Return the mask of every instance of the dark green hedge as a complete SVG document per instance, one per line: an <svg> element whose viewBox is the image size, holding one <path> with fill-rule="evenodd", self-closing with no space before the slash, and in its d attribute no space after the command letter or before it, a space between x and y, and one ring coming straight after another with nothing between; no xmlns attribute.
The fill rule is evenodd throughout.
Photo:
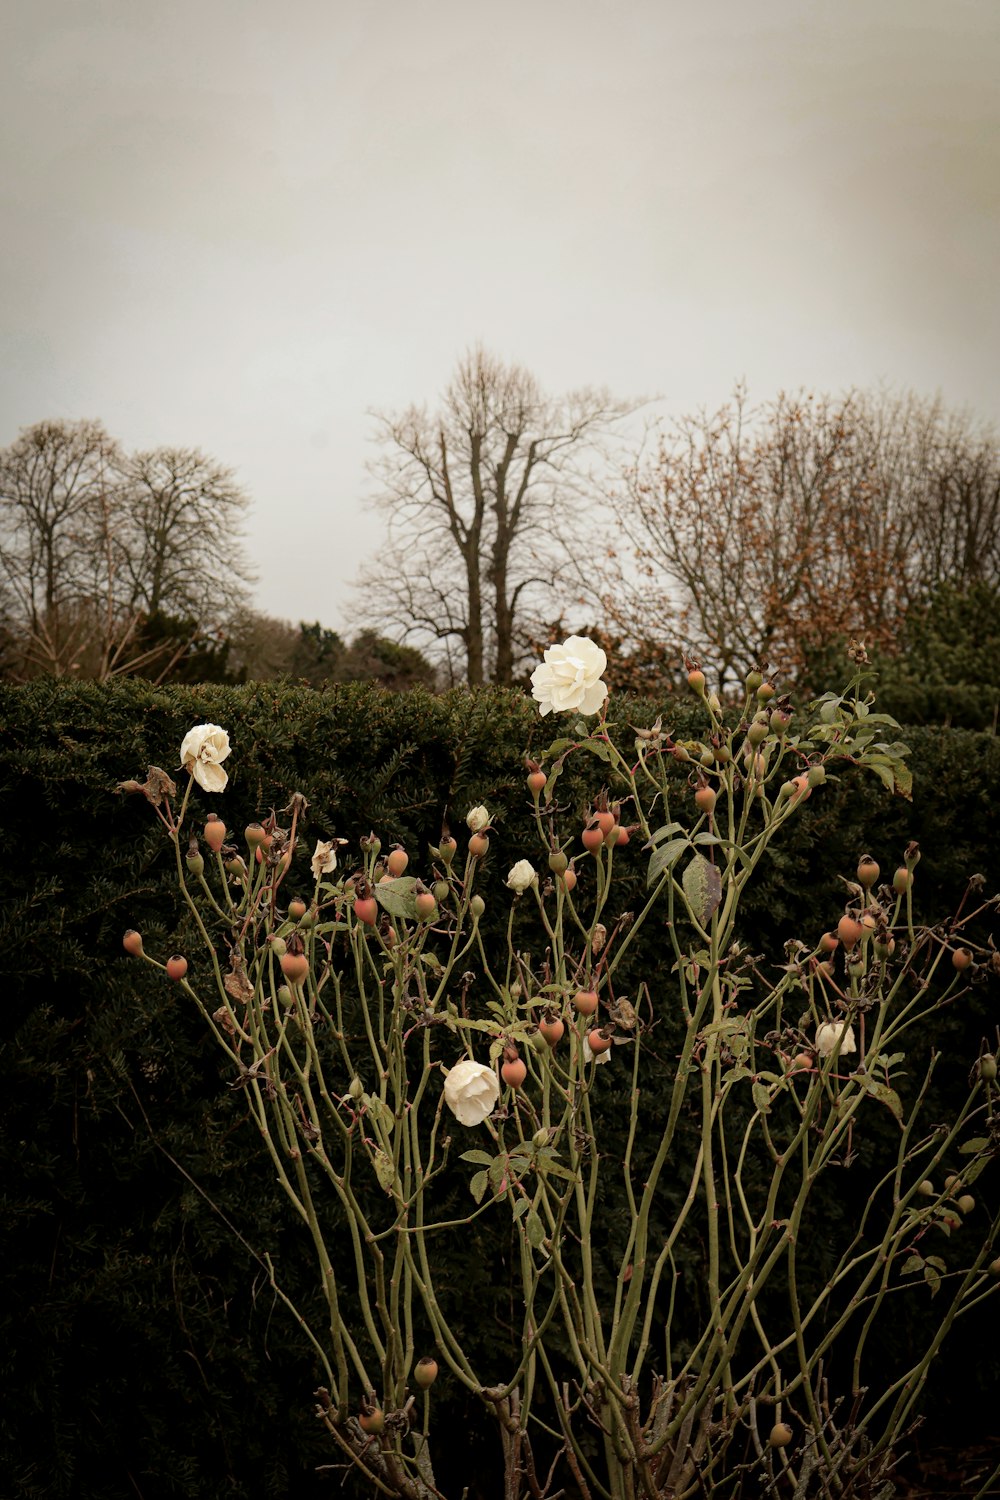
<svg viewBox="0 0 1000 1500"><path fill-rule="evenodd" d="M314 1466L331 1460L310 1414L313 1362L271 1296L253 1251L272 1249L288 1285L308 1304L315 1283L307 1247L282 1211L242 1108L197 1019L152 972L123 958L121 933L139 926L151 951L164 954L183 944L167 845L145 800L114 795L114 785L154 764L173 771L184 731L206 719L226 725L232 739L231 782L223 798L208 799L235 829L300 789L310 800L308 836L358 838L372 829L417 853L479 801L496 811L498 828L485 877L498 914L506 869L535 848L520 756L553 732L522 695L498 691L389 695L362 685L317 692L289 686L157 688L128 681L109 687L44 683L0 690L0 919L4 954L2 1163L4 1404L0 1418L0 1472L10 1497L302 1497L331 1491ZM919 904L925 917L943 918L958 903L968 874L979 870L996 890L1000 745L993 736L927 729L909 732L915 778L913 805L891 799L877 782L849 778L814 797L759 883L747 908L747 939L777 962L787 936L814 937L837 919L846 876L866 850L891 869L908 838L920 840ZM954 1054L944 1086L962 1088L979 1035L996 1032L995 998L983 988L946 1021L937 1043ZM453 1403L455 1479L484 1469L492 1440L478 1412L442 1391ZM953 1411L969 1388L969 1362L957 1348L936 1387L939 1410ZM694 726L690 708L633 701L616 709L624 722L649 722L661 708L668 723ZM560 800L583 807L585 784L572 769L560 783ZM657 977L657 950L636 945L635 972ZM465 1261L454 1280L467 1295L470 1272ZM637 893L645 858L633 849ZM864 1181L838 1209L847 1218Z"/></svg>

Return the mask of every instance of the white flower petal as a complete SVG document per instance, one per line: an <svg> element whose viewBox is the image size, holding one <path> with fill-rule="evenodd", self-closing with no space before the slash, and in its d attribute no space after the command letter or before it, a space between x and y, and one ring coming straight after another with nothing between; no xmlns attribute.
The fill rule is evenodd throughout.
<svg viewBox="0 0 1000 1500"><path fill-rule="evenodd" d="M195 779L204 790L215 793L223 791L228 783L228 774L222 767L215 762L207 760L199 760L194 763L192 770Z"/></svg>
<svg viewBox="0 0 1000 1500"><path fill-rule="evenodd" d="M585 715L597 714L608 695L608 690L603 681L599 681L586 688L583 700L580 705L580 712Z"/></svg>

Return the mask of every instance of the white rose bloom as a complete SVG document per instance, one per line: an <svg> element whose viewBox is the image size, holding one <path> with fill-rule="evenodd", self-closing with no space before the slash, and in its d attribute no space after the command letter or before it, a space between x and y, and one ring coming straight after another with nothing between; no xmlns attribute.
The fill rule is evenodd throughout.
<svg viewBox="0 0 1000 1500"><path fill-rule="evenodd" d="M611 1058L611 1049L609 1048L596 1054L591 1049L587 1035L583 1035L583 1053L585 1062L588 1063L592 1061L596 1064L601 1064L609 1062Z"/></svg>
<svg viewBox="0 0 1000 1500"><path fill-rule="evenodd" d="M490 813L485 806L480 805L471 809L467 815L466 820L467 825L472 833L479 833L490 825Z"/></svg>
<svg viewBox="0 0 1000 1500"><path fill-rule="evenodd" d="M204 790L211 792L222 792L228 783L228 774L219 764L228 757L231 750L228 733L216 724L201 724L191 729L183 739L180 754L183 769L190 773Z"/></svg>
<svg viewBox="0 0 1000 1500"><path fill-rule="evenodd" d="M540 704L540 713L578 711L586 715L597 713L607 697L607 687L600 679L607 666L606 653L588 638L573 636L563 643L545 650L543 663L536 668L531 678L533 696Z"/></svg>
<svg viewBox="0 0 1000 1500"><path fill-rule="evenodd" d="M827 1057L833 1054L839 1041L839 1048L841 1056L857 1052L857 1045L852 1025L848 1023L828 1022L819 1025L816 1032L815 1043L816 1049L820 1057Z"/></svg>
<svg viewBox="0 0 1000 1500"><path fill-rule="evenodd" d="M521 894L537 881L537 874L530 862L524 858L515 864L510 870L505 884L516 893Z"/></svg>
<svg viewBox="0 0 1000 1500"><path fill-rule="evenodd" d="M333 873L337 867L337 847L346 844L347 840L338 838L328 841L317 841L310 863L311 870L315 880L319 880L323 874Z"/></svg>
<svg viewBox="0 0 1000 1500"><path fill-rule="evenodd" d="M480 1124L491 1114L499 1099L500 1089L498 1078L493 1069L471 1060L461 1060L446 1074L444 1085L444 1100L460 1123L466 1126L474 1126Z"/></svg>

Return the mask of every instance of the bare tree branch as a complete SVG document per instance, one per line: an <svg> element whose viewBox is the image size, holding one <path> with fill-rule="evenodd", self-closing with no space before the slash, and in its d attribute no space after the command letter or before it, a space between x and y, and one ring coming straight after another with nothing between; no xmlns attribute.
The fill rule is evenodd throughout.
<svg viewBox="0 0 1000 1500"><path fill-rule="evenodd" d="M530 373L475 348L460 363L436 414L413 406L399 416L377 416L382 452L372 468L380 484L378 502L389 516L389 540L376 565L368 568L363 580L366 621L432 648L455 681L512 683L519 664L519 642L533 605L540 619L552 616L550 595L566 568L564 497L588 490L585 461L634 405L615 401L604 392L582 391L557 400L544 397Z"/></svg>

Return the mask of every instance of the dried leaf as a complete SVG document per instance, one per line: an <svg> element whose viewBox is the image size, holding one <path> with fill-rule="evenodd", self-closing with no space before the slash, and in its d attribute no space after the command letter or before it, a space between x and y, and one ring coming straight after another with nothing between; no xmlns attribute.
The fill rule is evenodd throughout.
<svg viewBox="0 0 1000 1500"><path fill-rule="evenodd" d="M376 1175L380 1185L384 1190L390 1191L395 1179L395 1169L392 1160L382 1148L376 1148L373 1159Z"/></svg>
<svg viewBox="0 0 1000 1500"><path fill-rule="evenodd" d="M254 991L247 977L243 961L239 953L234 951L230 959L230 972L224 976L224 986L229 997L246 1005L252 1000Z"/></svg>

